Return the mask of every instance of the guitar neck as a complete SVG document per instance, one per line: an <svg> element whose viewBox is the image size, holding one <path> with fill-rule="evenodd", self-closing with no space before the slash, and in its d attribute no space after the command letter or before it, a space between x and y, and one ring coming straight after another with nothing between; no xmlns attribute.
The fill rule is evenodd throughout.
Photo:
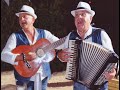
<svg viewBox="0 0 120 90"><path fill-rule="evenodd" d="M61 38L61 39L57 41L52 43L52 44L49 45L44 47L43 49L44 53L45 53L51 50L56 48L61 45L65 42L66 37L65 37Z"/></svg>

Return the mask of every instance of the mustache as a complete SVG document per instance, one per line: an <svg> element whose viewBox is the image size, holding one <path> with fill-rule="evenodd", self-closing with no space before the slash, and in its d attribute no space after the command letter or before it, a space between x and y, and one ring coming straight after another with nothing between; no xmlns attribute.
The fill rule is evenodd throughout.
<svg viewBox="0 0 120 90"><path fill-rule="evenodd" d="M22 22L20 23L26 24L28 22Z"/></svg>
<svg viewBox="0 0 120 90"><path fill-rule="evenodd" d="M85 20L83 19L78 19L77 22L78 24L83 23L85 23Z"/></svg>
<svg viewBox="0 0 120 90"><path fill-rule="evenodd" d="M22 25L27 24L27 22L21 22Z"/></svg>
<svg viewBox="0 0 120 90"><path fill-rule="evenodd" d="M20 21L21 24L27 24L27 22L25 21Z"/></svg>

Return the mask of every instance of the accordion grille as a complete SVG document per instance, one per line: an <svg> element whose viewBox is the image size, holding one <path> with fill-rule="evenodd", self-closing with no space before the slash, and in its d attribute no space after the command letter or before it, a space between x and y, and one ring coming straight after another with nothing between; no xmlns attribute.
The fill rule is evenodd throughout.
<svg viewBox="0 0 120 90"><path fill-rule="evenodd" d="M107 49L102 46L95 43L83 41L81 43L79 46L80 49L78 49L78 45L74 42L76 42L76 40L70 40L69 43L69 47L72 53L70 59L67 64L66 71L66 79L73 80L75 80L84 84L89 87L93 84L94 81L94 85L100 85L105 82L107 81L104 76L103 74L105 71L110 72L110 71L115 65L115 63L108 63L110 57L111 58L113 55L113 53ZM101 73L101 71L104 67L105 65L106 67ZM80 54L80 56L78 59L78 54ZM80 52L80 53L77 52L81 51ZM100 75L99 76L99 77L96 76ZM97 77L98 79L95 78Z"/></svg>
<svg viewBox="0 0 120 90"><path fill-rule="evenodd" d="M93 82L94 78L102 68L107 61L110 56L113 55L109 52L110 51L104 48L100 45L93 43L83 41L83 43L81 45L82 49L81 47L81 62L79 62L80 66L79 65L80 76L81 78L78 77L78 80L82 79L80 80L82 81L86 84L88 85ZM103 74L100 76L103 78L105 78Z"/></svg>

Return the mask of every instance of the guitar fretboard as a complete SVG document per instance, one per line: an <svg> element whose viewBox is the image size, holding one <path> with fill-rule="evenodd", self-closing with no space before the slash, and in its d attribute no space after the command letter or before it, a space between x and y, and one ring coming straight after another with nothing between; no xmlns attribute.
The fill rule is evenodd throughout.
<svg viewBox="0 0 120 90"><path fill-rule="evenodd" d="M61 45L65 42L66 37L64 37L59 40L55 42L53 42L53 43L42 48L42 49L44 52L45 53L51 50L56 48Z"/></svg>

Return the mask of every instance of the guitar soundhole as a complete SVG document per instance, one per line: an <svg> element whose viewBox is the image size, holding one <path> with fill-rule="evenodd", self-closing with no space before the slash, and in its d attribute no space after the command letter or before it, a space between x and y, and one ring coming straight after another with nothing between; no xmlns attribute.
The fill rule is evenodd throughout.
<svg viewBox="0 0 120 90"><path fill-rule="evenodd" d="M39 48L36 52L37 56L40 57L44 56L45 54L43 50Z"/></svg>

